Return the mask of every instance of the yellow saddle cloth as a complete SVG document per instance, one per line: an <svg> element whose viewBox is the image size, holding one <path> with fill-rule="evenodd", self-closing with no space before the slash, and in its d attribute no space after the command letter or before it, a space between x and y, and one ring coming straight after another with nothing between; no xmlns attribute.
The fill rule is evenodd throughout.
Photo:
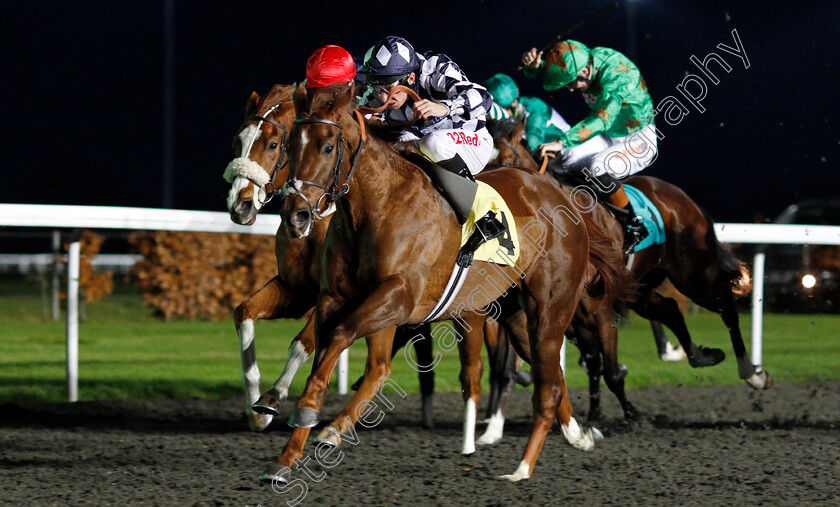
<svg viewBox="0 0 840 507"><path fill-rule="evenodd" d="M484 182L478 181L478 188L471 212L462 228L461 246L463 247L475 230L475 220L486 215L488 211L494 212L495 216L504 226L506 231L502 236L482 244L474 254L474 260L478 261L491 262L498 264L509 264L517 261L520 250L519 240L513 215L501 196L494 188Z"/></svg>

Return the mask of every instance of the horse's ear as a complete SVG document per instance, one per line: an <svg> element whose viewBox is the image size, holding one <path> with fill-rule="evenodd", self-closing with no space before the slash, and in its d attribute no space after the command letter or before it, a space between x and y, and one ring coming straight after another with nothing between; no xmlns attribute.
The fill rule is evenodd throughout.
<svg viewBox="0 0 840 507"><path fill-rule="evenodd" d="M305 86L301 83L297 85L297 86L293 93L292 97L296 112L296 116L300 116L303 113L308 111L309 107L307 102L308 98Z"/></svg>
<svg viewBox="0 0 840 507"><path fill-rule="evenodd" d="M260 97L254 90L248 99L246 103L245 116L250 116L256 113Z"/></svg>
<svg viewBox="0 0 840 507"><path fill-rule="evenodd" d="M351 111L355 107L354 84L355 83L351 82L336 88L336 97L334 110L338 112L345 110Z"/></svg>
<svg viewBox="0 0 840 507"><path fill-rule="evenodd" d="M318 111L322 114L339 115L344 111L350 111L353 103L353 82L348 83L339 83L333 84L317 89L310 94L310 111Z"/></svg>

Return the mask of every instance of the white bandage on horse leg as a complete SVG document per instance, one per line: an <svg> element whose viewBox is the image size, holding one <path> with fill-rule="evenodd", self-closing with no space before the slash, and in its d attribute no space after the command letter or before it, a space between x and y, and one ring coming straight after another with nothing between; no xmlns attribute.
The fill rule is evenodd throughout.
<svg viewBox="0 0 840 507"><path fill-rule="evenodd" d="M304 363L308 360L309 354L307 354L303 345L299 339L294 339L289 348L289 355L283 372L274 385L274 389L278 394L278 401L285 399L288 395L289 386L296 373Z"/></svg>
<svg viewBox="0 0 840 507"><path fill-rule="evenodd" d="M240 343L242 367L242 377L246 395L246 406L249 408L260 397L260 373L258 368L254 349L252 347L255 337L254 322L250 319L245 319L239 326L237 332Z"/></svg>
<svg viewBox="0 0 840 507"><path fill-rule="evenodd" d="M483 445L487 445L495 443L502 439L505 419L501 409L498 409L490 418L485 432L477 441L478 444Z"/></svg>
<svg viewBox="0 0 840 507"><path fill-rule="evenodd" d="M461 454L471 454L475 452L475 428L477 411L475 401L471 398L466 401L464 421L462 447Z"/></svg>
<svg viewBox="0 0 840 507"><path fill-rule="evenodd" d="M594 449L596 440L603 440L603 435L595 428L591 428L585 431L572 416L568 425L561 425L562 432L567 442L572 446L578 449L586 451L590 451Z"/></svg>

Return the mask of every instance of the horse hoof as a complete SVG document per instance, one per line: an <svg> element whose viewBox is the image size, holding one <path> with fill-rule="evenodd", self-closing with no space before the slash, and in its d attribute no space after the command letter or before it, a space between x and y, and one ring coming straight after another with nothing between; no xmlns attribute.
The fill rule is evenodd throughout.
<svg viewBox="0 0 840 507"><path fill-rule="evenodd" d="M271 397L264 395L252 405L251 409L258 414L261 414L265 416L280 416L279 407L279 401Z"/></svg>
<svg viewBox="0 0 840 507"><path fill-rule="evenodd" d="M502 437L501 435L488 435L488 433L484 433L481 437L477 439L476 443L479 445L491 445L496 443L500 441Z"/></svg>
<svg viewBox="0 0 840 507"><path fill-rule="evenodd" d="M331 446L335 447L339 447L341 442L340 438L337 433L337 430L332 426L328 426L321 431L317 436L315 440L318 444L322 444Z"/></svg>
<svg viewBox="0 0 840 507"><path fill-rule="evenodd" d="M639 417L639 413L636 408L627 401L627 405L624 409L624 416L625 420L632 421L636 421Z"/></svg>
<svg viewBox="0 0 840 507"><path fill-rule="evenodd" d="M272 463L267 467L265 472L259 475L260 482L265 483L270 483L273 488L275 484L280 485L284 485L288 483L291 476L291 471L289 467L275 463Z"/></svg>
<svg viewBox="0 0 840 507"><path fill-rule="evenodd" d="M319 411L308 408L296 408L292 412L289 418L288 424L293 427L305 429L306 428L311 428L317 425L319 421Z"/></svg>
<svg viewBox="0 0 840 507"><path fill-rule="evenodd" d="M505 475L499 476L499 479L508 480L512 482L517 482L524 479L528 479L530 476L530 467L528 463L523 460L520 464L516 471L512 474Z"/></svg>
<svg viewBox="0 0 840 507"><path fill-rule="evenodd" d="M603 442L604 438L602 433L596 427L581 427L573 417L571 417L568 425L561 425L561 430L567 443L580 450L589 451L593 450L597 442Z"/></svg>
<svg viewBox="0 0 840 507"><path fill-rule="evenodd" d="M248 420L249 427L251 431L260 432L264 430L269 426L273 419L273 415L265 415L251 411L246 411L246 416Z"/></svg>
<svg viewBox="0 0 840 507"><path fill-rule="evenodd" d="M714 348L706 348L701 346L696 349L698 353L696 356L688 355L689 362L692 367L704 367L717 365L725 359L725 354L722 350Z"/></svg>
<svg viewBox="0 0 840 507"><path fill-rule="evenodd" d="M762 390L769 389L773 384L772 378L770 374L766 371L762 371L753 374L753 375L745 379L749 386L753 388L758 390Z"/></svg>

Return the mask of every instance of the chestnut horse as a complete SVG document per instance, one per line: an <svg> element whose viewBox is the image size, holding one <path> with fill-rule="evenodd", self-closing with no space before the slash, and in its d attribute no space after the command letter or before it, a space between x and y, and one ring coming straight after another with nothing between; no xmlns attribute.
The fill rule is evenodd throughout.
<svg viewBox="0 0 840 507"><path fill-rule="evenodd" d="M281 210L290 235L306 237L329 203L338 205L325 239L320 293L315 312L316 351L313 369L292 418L295 429L283 452L261 478L272 482L288 482L294 461L300 458L310 429L315 426L340 353L360 337L367 336L369 346L380 345L385 364L378 370L369 369L351 404L369 403L375 391L390 373L390 349L396 326L423 323L436 306L450 278L459 249L461 229L453 211L426 174L387 143L372 135L364 142L364 124L354 118L352 85L339 84L309 90L306 102L296 100L298 119L290 135L290 173ZM507 479L518 480L529 477L555 416L582 449L594 447L593 430L583 430L574 419L558 357L564 333L584 292L600 289L611 295L621 290L623 267L588 224L574 221L556 209L571 205L556 183L544 176L503 168L477 177L499 191L512 211L516 228L537 227L541 233L535 245L522 240L517 260L498 268L505 278L479 287L488 264L476 262L451 306L470 317L517 285L516 309L523 308L528 321L529 347L517 341L517 352L531 363L534 380L534 425L520 465ZM353 429L345 423L332 431L345 435ZM464 347L461 341L462 358L481 347ZM539 210L554 210L547 225ZM445 313L432 320L453 318Z"/></svg>
<svg viewBox="0 0 840 507"><path fill-rule="evenodd" d="M695 345L692 341L683 317L675 300L659 295L655 290L667 277L682 294L699 305L720 314L728 329L737 360L739 376L755 389L771 388L772 379L766 371L757 371L748 358L738 323L735 296L749 292L750 282L748 270L716 239L712 220L679 188L653 177L635 176L624 180L644 193L660 211L665 225L666 240L663 244L651 246L635 254L630 271L633 279L638 282L637 297L627 305L645 319L662 323L675 333L692 367L712 366L726 358L723 351ZM603 355L603 374L608 386L620 400L626 416L635 413L624 394L623 378L626 373L619 365L617 355L617 332L609 315L606 322L596 316L579 315L571 327L585 359L590 378L590 418L600 416L598 389L601 368L599 355ZM523 120L511 130L501 130L494 135L498 156L495 163L516 165L535 171L539 167L521 138L525 124ZM595 206L589 214L595 222L613 238L614 244L621 246L623 232L609 211L604 206ZM570 189L579 182L564 180L564 186ZM658 344L662 343L661 331L654 326Z"/></svg>
<svg viewBox="0 0 840 507"><path fill-rule="evenodd" d="M261 432L278 412L280 402L286 398L293 377L315 348L314 329L310 321L290 344L288 359L282 374L269 391L260 396L260 373L256 361L254 324L258 319L302 318L314 307L319 290L320 266L319 257L330 218L315 223L308 238L293 239L281 225L275 237L275 250L278 272L266 285L235 310L234 319L240 343L243 379L246 396L246 415L251 429ZM288 178L286 138L296 116L292 96L297 87L284 85L276 85L262 97L253 91L246 104L246 117L233 141L234 152L237 156L228 166L224 176L231 184L227 203L232 222L245 225L253 224L258 213ZM433 428L432 401L434 371L424 371L419 374L422 394L422 422L424 427ZM419 363L428 365L432 359L431 339L414 341ZM419 331L402 330L398 340L400 347ZM426 336L430 335L429 329L424 329Z"/></svg>

